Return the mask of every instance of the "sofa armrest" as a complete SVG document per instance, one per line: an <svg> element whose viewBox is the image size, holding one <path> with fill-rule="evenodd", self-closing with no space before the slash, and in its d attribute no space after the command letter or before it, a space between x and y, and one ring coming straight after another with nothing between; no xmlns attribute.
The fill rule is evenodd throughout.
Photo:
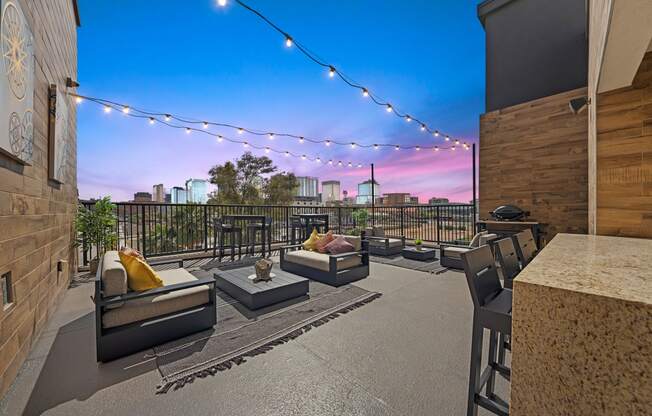
<svg viewBox="0 0 652 416"><path fill-rule="evenodd" d="M285 256L286 251L294 251L299 249L303 249L303 244L292 244L294 245L289 245L281 246L280 249L280 257L281 261L283 261Z"/></svg>
<svg viewBox="0 0 652 416"><path fill-rule="evenodd" d="M190 288L205 285L210 285L215 286L215 281L214 277L207 277L191 282L187 282L170 285L157 288L141 292L130 292L124 295L115 296L103 299L95 302L100 306L106 306L118 303L126 302L137 299L158 295L160 295L176 291Z"/></svg>

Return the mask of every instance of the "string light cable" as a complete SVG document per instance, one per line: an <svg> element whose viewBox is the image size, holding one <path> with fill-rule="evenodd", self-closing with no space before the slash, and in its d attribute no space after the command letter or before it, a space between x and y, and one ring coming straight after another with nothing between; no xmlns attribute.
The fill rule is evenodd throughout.
<svg viewBox="0 0 652 416"><path fill-rule="evenodd" d="M381 148L392 148L422 150L441 150L450 148L433 145L422 146L416 145L403 145L387 143L368 144L350 140L325 138L317 138L288 133L280 133L269 131L263 131L235 125L230 123L219 122L207 120L201 120L191 117L178 115L170 112L150 111L134 107L107 99L77 94L70 92L68 94L73 97L78 104L86 100L104 106L104 112L110 112L113 110L120 111L126 114L131 114L134 112L144 117L151 117L150 123L157 121L164 122L163 124L173 121L184 124L183 128L189 126L189 127L200 126L202 131L206 132L211 126L227 128L236 130L238 134L248 133L257 136L266 136L271 140L280 137L297 139L300 144L307 142L328 146L335 145L378 150ZM460 145L460 140L445 136L444 141ZM461 145L465 149L471 148L465 141Z"/></svg>
<svg viewBox="0 0 652 416"><path fill-rule="evenodd" d="M437 129L433 129L425 122L406 113L400 111L387 100L383 99L377 94L355 80L333 65L328 63L297 40L287 32L281 28L260 12L240 0L234 0L234 2L255 15L284 37L286 46L290 47L294 46L311 61L320 66L327 69L330 79L336 76L349 86L360 91L363 97L368 97L374 103L385 108L387 112L392 113L408 122L414 121L422 132L426 132L436 137L442 136L450 138L450 136ZM228 0L218 0L218 5L224 7L228 5Z"/></svg>

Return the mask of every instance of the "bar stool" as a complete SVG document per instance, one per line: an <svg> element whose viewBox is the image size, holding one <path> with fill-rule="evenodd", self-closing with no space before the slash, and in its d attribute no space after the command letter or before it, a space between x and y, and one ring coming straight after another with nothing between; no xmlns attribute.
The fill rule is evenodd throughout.
<svg viewBox="0 0 652 416"><path fill-rule="evenodd" d="M311 234L313 229L316 229L318 233L322 233L325 232L326 226L326 221L310 218L306 218L305 229L305 233L306 237Z"/></svg>
<svg viewBox="0 0 652 416"><path fill-rule="evenodd" d="M246 253L249 254L249 249L251 246L251 254L253 257L255 253L256 237L259 230L261 234L262 250L262 256L265 257L265 243L267 240L268 250L271 256L271 240L272 232L271 234L272 218L270 217L265 217L264 226L261 222L255 223L251 223L247 224L247 243Z"/></svg>
<svg viewBox="0 0 652 416"><path fill-rule="evenodd" d="M291 241L291 244L296 244L297 238L297 233L299 238L302 242L306 237L304 236L305 226L303 220L298 216L291 216L290 219Z"/></svg>
<svg viewBox="0 0 652 416"><path fill-rule="evenodd" d="M506 345L502 340L504 336L511 336L512 291L501 286L493 255L489 247L485 245L473 250L461 254L467 281L474 307L469 382L467 406L467 416L476 416L480 406L498 415L505 416L509 415L509 405L494 393L496 373L509 380L511 370L497 360L496 353L500 354ZM490 330L489 349L487 367L481 371L482 360L483 334L485 328ZM486 393L482 396L482 391L486 385ZM497 341L500 333L502 342Z"/></svg>
<svg viewBox="0 0 652 416"><path fill-rule="evenodd" d="M512 238L504 238L494 243L494 251L502 270L504 285L505 288L512 289L513 285L513 279L520 273L521 269L517 253Z"/></svg>
<svg viewBox="0 0 652 416"><path fill-rule="evenodd" d="M241 257L242 239L242 228L230 222L225 222L222 217L214 219L213 257L216 257L216 251L218 248L217 242L219 233L219 255L218 260L221 262L224 252L225 238L228 234L230 245L230 253L231 261L234 261L235 257L235 246L236 238L238 243L238 256Z"/></svg>
<svg viewBox="0 0 652 416"><path fill-rule="evenodd" d="M514 235L513 237L516 248L517 253L520 260L523 268L535 257L538 252L538 248L535 241L531 230L527 229Z"/></svg>

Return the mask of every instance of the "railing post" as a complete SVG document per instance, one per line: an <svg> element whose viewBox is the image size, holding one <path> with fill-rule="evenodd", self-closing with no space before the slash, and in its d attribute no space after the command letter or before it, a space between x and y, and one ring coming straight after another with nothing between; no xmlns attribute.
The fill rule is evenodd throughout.
<svg viewBox="0 0 652 416"><path fill-rule="evenodd" d="M342 223L341 225L342 218L341 211L342 207L340 206L337 207L338 223L338 234L342 234Z"/></svg>
<svg viewBox="0 0 652 416"><path fill-rule="evenodd" d="M401 236L405 236L404 219L404 208L402 205L400 208L400 220L401 232Z"/></svg>
<svg viewBox="0 0 652 416"><path fill-rule="evenodd" d="M205 204L203 207L204 209L204 251L208 251L208 205Z"/></svg>
<svg viewBox="0 0 652 416"><path fill-rule="evenodd" d="M436 227L437 243L441 243L440 228L441 223L440 222L440 206L437 206L436 209Z"/></svg>
<svg viewBox="0 0 652 416"><path fill-rule="evenodd" d="M286 233L286 244L290 245L290 206L286 206L285 209L285 215Z"/></svg>
<svg viewBox="0 0 652 416"><path fill-rule="evenodd" d="M143 257L147 257L146 244L146 234L145 229L146 231L145 218L145 204L141 205L141 215L140 215L142 223L141 225L142 239L142 253Z"/></svg>

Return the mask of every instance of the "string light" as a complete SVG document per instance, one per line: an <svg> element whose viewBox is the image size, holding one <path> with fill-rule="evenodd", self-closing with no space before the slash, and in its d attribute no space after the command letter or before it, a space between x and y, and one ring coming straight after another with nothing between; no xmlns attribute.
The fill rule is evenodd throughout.
<svg viewBox="0 0 652 416"><path fill-rule="evenodd" d="M406 120L407 122L411 122L412 120L412 118L408 115L406 115Z"/></svg>
<svg viewBox="0 0 652 416"><path fill-rule="evenodd" d="M321 163L321 159L318 157L317 156L316 161L317 163Z"/></svg>
<svg viewBox="0 0 652 416"><path fill-rule="evenodd" d="M328 163L329 165L333 165L333 160L329 160Z"/></svg>
<svg viewBox="0 0 652 416"><path fill-rule="evenodd" d="M395 148L395 149L397 152L400 148L400 146L396 145Z"/></svg>
<svg viewBox="0 0 652 416"><path fill-rule="evenodd" d="M445 137L445 141L450 141L450 137L448 135L446 136Z"/></svg>
<svg viewBox="0 0 652 416"><path fill-rule="evenodd" d="M354 142L351 143L351 148L354 149L356 148L356 143Z"/></svg>
<svg viewBox="0 0 652 416"><path fill-rule="evenodd" d="M422 130L420 131L425 131L426 129L426 128L425 124L422 124L420 129Z"/></svg>
<svg viewBox="0 0 652 416"><path fill-rule="evenodd" d="M78 96L75 99L76 104L81 104L83 102L83 98Z"/></svg>
<svg viewBox="0 0 652 416"><path fill-rule="evenodd" d="M326 140L325 144L326 146L330 146L331 145L331 141L330 140Z"/></svg>
<svg viewBox="0 0 652 416"><path fill-rule="evenodd" d="M124 106L122 110L122 111L124 114L128 114L130 111L130 110L129 106Z"/></svg>
<svg viewBox="0 0 652 416"><path fill-rule="evenodd" d="M220 135L216 137L218 138L217 139L218 143L221 143L223 141L223 137Z"/></svg>
<svg viewBox="0 0 652 416"><path fill-rule="evenodd" d="M455 151L456 149L455 145L454 147L453 145L451 148L452 151Z"/></svg>
<svg viewBox="0 0 652 416"><path fill-rule="evenodd" d="M418 146L416 146L415 149L416 151L420 151L420 147Z"/></svg>
<svg viewBox="0 0 652 416"><path fill-rule="evenodd" d="M286 47L290 47L296 45L297 49L307 57L311 61L316 64L329 70L329 77L333 78L337 74L342 81L351 87L362 91L363 97L371 97L372 102L380 106L385 106L389 103L382 99L377 95L372 93L365 87L359 84L340 70L336 70L333 65L323 61L321 58L298 42L289 34L278 26L270 19L257 10L246 4L241 0L235 0L236 3L255 15L284 37ZM419 123L425 125L427 131L434 132L425 123L415 118L409 117ZM405 114L400 113L397 109L393 112L399 117L405 117ZM218 0L218 4L225 6L227 0Z"/></svg>
<svg viewBox="0 0 652 416"><path fill-rule="evenodd" d="M243 145L244 148L248 148L249 146L248 142L244 142Z"/></svg>
<svg viewBox="0 0 652 416"><path fill-rule="evenodd" d="M244 129L242 128L238 128L238 134L242 134L244 133Z"/></svg>
<svg viewBox="0 0 652 416"><path fill-rule="evenodd" d="M436 137L439 137L439 131L436 131L432 134Z"/></svg>
<svg viewBox="0 0 652 416"><path fill-rule="evenodd" d="M435 146L434 149L434 151L438 152L439 151L439 147L437 146Z"/></svg>
<svg viewBox="0 0 652 416"><path fill-rule="evenodd" d="M352 163L350 162L349 161L347 166L349 167L352 167Z"/></svg>
<svg viewBox="0 0 652 416"><path fill-rule="evenodd" d="M155 119L152 117L150 117L149 120L149 124L153 124L155 123Z"/></svg>
<svg viewBox="0 0 652 416"><path fill-rule="evenodd" d="M374 150L378 150L379 148L380 147L376 144L374 144Z"/></svg>
<svg viewBox="0 0 652 416"><path fill-rule="evenodd" d="M342 161L338 161L338 166L342 166Z"/></svg>
<svg viewBox="0 0 652 416"><path fill-rule="evenodd" d="M458 139L455 140L455 145L459 145L459 143L460 143Z"/></svg>
<svg viewBox="0 0 652 416"><path fill-rule="evenodd" d="M357 167L360 168L362 167L362 164L358 163Z"/></svg>
<svg viewBox="0 0 652 416"><path fill-rule="evenodd" d="M112 109L110 106L106 106L105 104L104 108L104 112L106 113L110 113Z"/></svg>
<svg viewBox="0 0 652 416"><path fill-rule="evenodd" d="M272 133L271 132L268 136L270 140L273 140L274 138L274 134Z"/></svg>
<svg viewBox="0 0 652 416"><path fill-rule="evenodd" d="M204 129L208 129L209 125L207 122L203 122L203 127Z"/></svg>
<svg viewBox="0 0 652 416"><path fill-rule="evenodd" d="M270 148L268 147L265 148L265 153L270 153Z"/></svg>
<svg viewBox="0 0 652 416"><path fill-rule="evenodd" d="M302 137L299 138L299 143L302 144L304 143L304 138Z"/></svg>
<svg viewBox="0 0 652 416"><path fill-rule="evenodd" d="M284 155L285 153L285 157L288 157L289 156L289 152L287 151L285 151Z"/></svg>
<svg viewBox="0 0 652 416"><path fill-rule="evenodd" d="M306 158L306 155L302 155L301 158L303 160L307 159Z"/></svg>
<svg viewBox="0 0 652 416"><path fill-rule="evenodd" d="M393 109L392 105L388 103L386 106L386 110L389 114L390 113L394 110Z"/></svg>
<svg viewBox="0 0 652 416"><path fill-rule="evenodd" d="M191 133L191 129L190 128L186 128L186 134L190 134Z"/></svg>
<svg viewBox="0 0 652 416"><path fill-rule="evenodd" d="M165 116L165 121L168 122L171 120L171 115L167 114Z"/></svg>

